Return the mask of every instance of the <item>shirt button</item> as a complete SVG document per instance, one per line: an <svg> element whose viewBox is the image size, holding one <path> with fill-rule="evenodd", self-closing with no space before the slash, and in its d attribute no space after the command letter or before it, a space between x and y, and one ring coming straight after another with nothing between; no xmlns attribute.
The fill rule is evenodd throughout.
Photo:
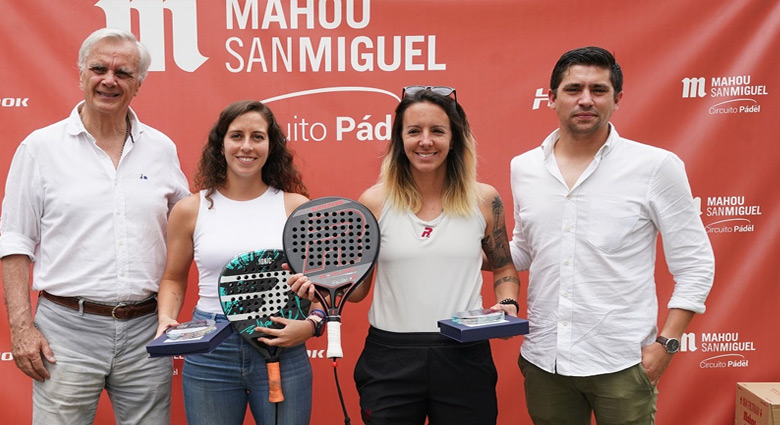
<svg viewBox="0 0 780 425"><path fill-rule="evenodd" d="M564 321L560 324L565 327L568 326L569 322L568 324L568 321Z"/></svg>
<svg viewBox="0 0 780 425"><path fill-rule="evenodd" d="M566 260L562 263L567 266L569 265L569 261L567 260Z"/></svg>
<svg viewBox="0 0 780 425"><path fill-rule="evenodd" d="M568 225L565 229L566 232L571 232L571 227L568 227Z"/></svg>

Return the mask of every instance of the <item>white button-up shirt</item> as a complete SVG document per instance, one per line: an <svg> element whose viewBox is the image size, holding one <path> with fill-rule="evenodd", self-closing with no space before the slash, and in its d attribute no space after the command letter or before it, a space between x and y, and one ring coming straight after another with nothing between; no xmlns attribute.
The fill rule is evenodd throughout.
<svg viewBox="0 0 780 425"><path fill-rule="evenodd" d="M556 163L552 148L559 138L557 129L545 139L542 146L514 158L511 163L511 179L516 223L510 247L517 270L529 270L528 303L530 334L525 336L521 352L524 358L546 371L571 376L589 376L622 370L641 362L641 347L653 343L657 332L658 302L654 277L657 235L661 233L667 265L675 280L674 292L667 306L702 313L714 276L714 258L709 240L692 197L682 161L672 152L621 138L610 123L610 136L573 187L569 190Z"/></svg>
<svg viewBox="0 0 780 425"><path fill-rule="evenodd" d="M189 194L187 181L181 170L175 146L165 134L139 122L131 110L132 136L126 143L117 168L84 127L78 114L79 104L65 120L32 132L20 145L15 154L8 174L0 224L0 257L15 254L25 254L33 260L33 290L45 290L58 296L79 296L98 301L114 303L144 299L157 291L166 260L165 239L168 213L176 202Z"/></svg>

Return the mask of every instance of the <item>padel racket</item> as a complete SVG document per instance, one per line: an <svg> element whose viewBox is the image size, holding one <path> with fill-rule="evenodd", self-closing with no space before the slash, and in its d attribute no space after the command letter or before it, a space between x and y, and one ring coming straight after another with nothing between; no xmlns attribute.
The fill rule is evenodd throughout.
<svg viewBox="0 0 780 425"><path fill-rule="evenodd" d="M283 230L283 242L289 265L293 271L306 275L316 288L315 295L328 311L327 325L328 341L326 354L328 358L343 358L340 333L340 314L348 297L371 271L379 252L380 238L378 223L370 210L363 205L351 199L334 197L325 197L309 201L296 208L288 218Z"/></svg>
<svg viewBox="0 0 780 425"><path fill-rule="evenodd" d="M266 360L269 380L269 401L276 403L284 400L281 385L279 359L284 347L271 347L261 343L256 339L267 335L255 330L256 327L277 328L284 327L269 320L273 316L296 320L305 320L311 302L300 298L291 291L287 282L290 272L282 268L282 264L287 262L283 250L258 250L240 254L225 265L219 279L218 293L223 311L234 328L247 342L261 353Z"/></svg>

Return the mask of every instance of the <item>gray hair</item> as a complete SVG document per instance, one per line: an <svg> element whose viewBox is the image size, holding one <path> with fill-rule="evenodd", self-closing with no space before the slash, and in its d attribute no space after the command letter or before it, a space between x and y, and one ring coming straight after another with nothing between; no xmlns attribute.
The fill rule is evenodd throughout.
<svg viewBox="0 0 780 425"><path fill-rule="evenodd" d="M139 55L138 68L138 80L141 84L146 77L151 63L151 56L148 50L136 38L131 32L114 28L103 28L95 31L84 40L79 51L78 62L79 71L84 72L86 68L86 60L91 51L98 42L107 39L131 42L136 46Z"/></svg>

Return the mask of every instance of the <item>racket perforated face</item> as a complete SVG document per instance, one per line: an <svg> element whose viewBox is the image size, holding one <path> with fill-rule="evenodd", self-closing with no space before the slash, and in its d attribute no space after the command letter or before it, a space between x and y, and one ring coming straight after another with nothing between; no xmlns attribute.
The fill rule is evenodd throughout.
<svg viewBox="0 0 780 425"><path fill-rule="evenodd" d="M283 327L270 320L274 316L297 320L305 319L310 302L300 298L291 291L287 281L290 273L281 267L287 261L282 250L259 250L244 253L235 257L225 265L219 279L218 292L223 311L234 328L246 341L260 352L266 360L269 380L269 401L276 403L284 400L282 389L279 358L283 348L268 347L256 339L266 335L255 330L256 327L279 328Z"/></svg>
<svg viewBox="0 0 780 425"><path fill-rule="evenodd" d="M327 330L328 334L327 357L335 359L343 357L341 345L340 314L345 302L351 293L371 271L379 251L380 237L378 223L370 210L358 202L345 198L328 197L315 199L301 205L290 215L284 227L283 242L289 265L292 270L305 274L314 285L317 298L328 310Z"/></svg>
<svg viewBox="0 0 780 425"><path fill-rule="evenodd" d="M218 291L223 311L237 332L258 349L259 343L255 340L265 334L255 331L255 327L278 328L282 327L269 320L273 316L299 320L305 319L309 306L309 301L301 299L291 292L287 280L291 274L281 267L287 261L282 250L260 250L243 253L235 257L224 267L220 276Z"/></svg>
<svg viewBox="0 0 780 425"><path fill-rule="evenodd" d="M306 275L315 286L330 294L331 302L326 304L340 311L347 294L371 271L379 251L380 239L378 224L370 210L360 203L346 198L327 197L311 200L298 207L290 216L285 225L283 236L284 247L290 267L295 271ZM335 302L337 293L341 294L341 300ZM325 301L324 296L320 294L321 301Z"/></svg>

